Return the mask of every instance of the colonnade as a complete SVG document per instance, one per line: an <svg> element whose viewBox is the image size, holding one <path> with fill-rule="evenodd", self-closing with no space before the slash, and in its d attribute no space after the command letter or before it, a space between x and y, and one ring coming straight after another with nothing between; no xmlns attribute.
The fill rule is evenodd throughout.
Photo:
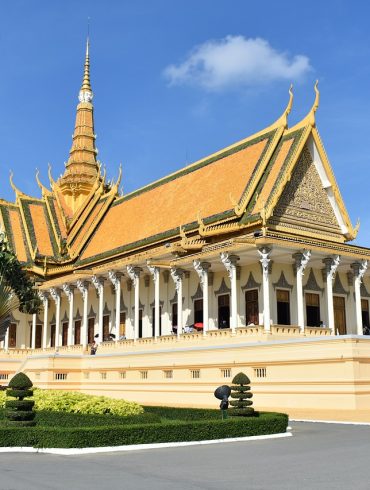
<svg viewBox="0 0 370 490"><path fill-rule="evenodd" d="M88 325L89 283L93 285L96 290L98 298L98 333L101 340L103 337L104 283L112 283L115 295L115 314L114 323L115 341L119 340L119 334L121 303L121 278L126 273L134 288L133 341L137 340L139 336L140 280L144 267L129 265L124 270L118 271L111 270L104 276L93 275L88 279L78 279L74 284L64 283L59 287L54 287L38 292L43 304L43 324L42 347L47 347L48 317L48 311L51 303L55 303L55 349L61 345L61 297L63 293L67 299L69 307L67 345L73 345L74 341L73 333L74 329L74 304L75 294L77 290L81 293L83 302L81 329L81 344L86 349L88 341ZM230 328L233 334L238 326L238 303L237 270L240 257L234 254L225 252L220 254L219 259L227 271L230 281ZM271 250L268 246L257 249L258 257L262 270L263 318L263 325L266 332L271 330L270 296ZM304 332L304 305L303 278L304 272L311 258L311 253L308 249L291 255L294 261L297 308L297 324ZM333 280L340 263L339 255L322 258L326 293L327 325L334 334L335 332L333 296ZM212 267L210 262L194 260L192 266L199 277L199 282L203 295L203 337L209 330L209 273ZM368 266L367 261L356 261L351 264L354 280L355 317L357 334L362 335L363 331L361 305L361 283ZM172 267L169 271L175 286L177 299L177 337L183 332L183 281L185 270L181 268ZM145 266L153 280L154 286L154 341L158 339L160 320L160 294L161 280L160 267L149 264ZM31 348L35 348L36 334L36 315L32 315L32 324ZM7 336L3 347L7 348Z"/></svg>

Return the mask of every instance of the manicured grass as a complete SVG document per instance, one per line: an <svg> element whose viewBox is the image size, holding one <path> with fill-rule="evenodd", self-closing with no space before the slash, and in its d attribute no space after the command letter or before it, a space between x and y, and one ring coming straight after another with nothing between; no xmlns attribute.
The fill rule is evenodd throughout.
<svg viewBox="0 0 370 490"><path fill-rule="evenodd" d="M86 415L57 412L38 412L36 418L37 426L28 428L8 426L4 418L3 410L0 410L0 446L22 446L67 448L72 447L90 447L169 442L200 440L214 439L278 433L285 432L288 422L288 415L269 412L256 414L256 417L235 417L224 420L220 419L220 410L187 409L164 407L145 407L144 413L134 416L124 417L112 415Z"/></svg>

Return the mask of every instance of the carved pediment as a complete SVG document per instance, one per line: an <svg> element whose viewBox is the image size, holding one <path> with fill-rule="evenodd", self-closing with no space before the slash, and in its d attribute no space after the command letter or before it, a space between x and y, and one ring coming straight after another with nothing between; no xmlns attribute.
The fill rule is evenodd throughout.
<svg viewBox="0 0 370 490"><path fill-rule="evenodd" d="M255 280L252 272L250 272L248 279L245 285L241 287L242 291L248 290L251 289L260 289L261 283L259 283L256 281Z"/></svg>
<svg viewBox="0 0 370 490"><path fill-rule="evenodd" d="M226 285L225 280L226 279L222 278L221 284L218 290L214 291L215 296L225 294L229 294L231 293L231 289Z"/></svg>
<svg viewBox="0 0 370 490"><path fill-rule="evenodd" d="M348 296L349 295L349 291L345 290L341 281L339 272L335 276L335 278L333 286L333 293L336 294L344 294Z"/></svg>
<svg viewBox="0 0 370 490"><path fill-rule="evenodd" d="M277 282L273 283L273 285L274 289L279 288L283 288L292 290L293 289L293 285L289 284L285 277L283 270Z"/></svg>
<svg viewBox="0 0 370 490"><path fill-rule="evenodd" d="M310 271L306 285L303 288L304 291L308 290L311 291L318 291L322 293L323 293L324 289L319 286L316 279L313 269L311 267Z"/></svg>
<svg viewBox="0 0 370 490"><path fill-rule="evenodd" d="M342 235L341 230L326 191L323 187L321 179L311 157L309 150L305 147L292 173L291 179L287 183L277 204L274 209L272 218L268 222L275 225L284 225L294 228L314 230L318 233L323 233L333 235Z"/></svg>
<svg viewBox="0 0 370 490"><path fill-rule="evenodd" d="M192 301L203 298L203 292L201 287L199 283L198 282L198 286L196 291L194 295L191 296Z"/></svg>

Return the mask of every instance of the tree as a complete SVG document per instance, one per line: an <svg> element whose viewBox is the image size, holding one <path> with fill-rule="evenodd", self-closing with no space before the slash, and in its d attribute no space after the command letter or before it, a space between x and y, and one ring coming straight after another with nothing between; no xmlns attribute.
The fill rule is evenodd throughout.
<svg viewBox="0 0 370 490"><path fill-rule="evenodd" d="M251 416L254 414L254 410L252 406L250 406L254 403L250 399L254 396L250 391L250 380L247 375L241 372L234 377L232 381L233 385L231 387L231 395L230 395L233 400L230 401L231 408L229 414L232 416Z"/></svg>
<svg viewBox="0 0 370 490"><path fill-rule="evenodd" d="M34 426L35 424L34 418L36 414L33 410L34 400L27 400L23 399L33 396L33 390L29 388L33 386L32 382L26 374L20 372L13 377L10 381L6 393L8 397L18 398L15 400L7 400L5 403L5 407L6 411L5 414L9 422L9 423L20 426Z"/></svg>
<svg viewBox="0 0 370 490"><path fill-rule="evenodd" d="M0 340L4 339L6 332L10 325L12 312L18 309L24 313L37 313L41 305L41 302L34 287L34 284L23 269L20 263L6 241L4 234L0 233Z"/></svg>

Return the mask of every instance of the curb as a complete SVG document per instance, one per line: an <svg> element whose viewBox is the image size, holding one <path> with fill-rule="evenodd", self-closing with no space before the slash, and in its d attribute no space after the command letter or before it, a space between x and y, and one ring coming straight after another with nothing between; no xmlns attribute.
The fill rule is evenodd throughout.
<svg viewBox="0 0 370 490"><path fill-rule="evenodd" d="M21 452L26 453L36 453L62 455L75 455L92 454L112 452L137 451L142 450L180 447L202 445L207 445L223 443L244 442L291 437L293 433L289 432L282 433L267 435L242 437L200 441L178 442L151 444L144 444L120 446L85 448L72 448L68 449L62 448L43 448L21 447L0 447L0 453L17 453Z"/></svg>
<svg viewBox="0 0 370 490"><path fill-rule="evenodd" d="M370 426L370 422L360 422L346 421L326 420L320 420L300 419L289 419L289 422L298 422L319 423L334 424L351 425L366 426Z"/></svg>

